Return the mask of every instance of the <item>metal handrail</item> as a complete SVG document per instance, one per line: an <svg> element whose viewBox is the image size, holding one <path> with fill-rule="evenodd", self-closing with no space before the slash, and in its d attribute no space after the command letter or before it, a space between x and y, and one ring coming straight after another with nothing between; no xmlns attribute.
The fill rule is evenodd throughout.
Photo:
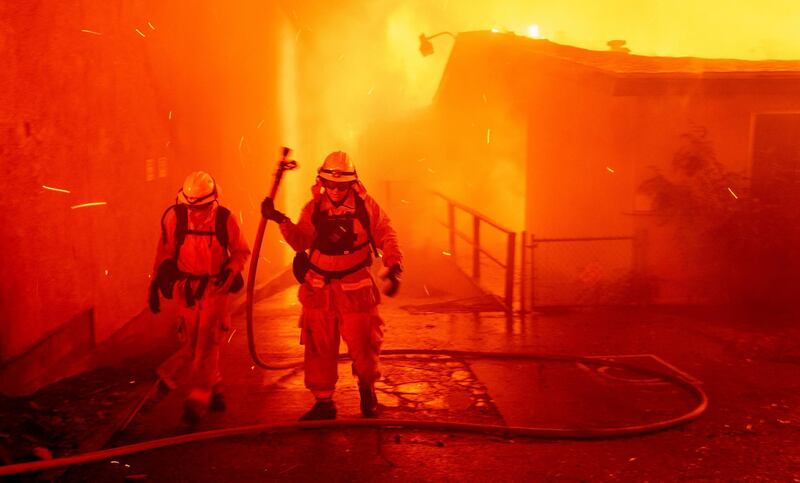
<svg viewBox="0 0 800 483"><path fill-rule="evenodd" d="M438 223L446 227L449 232L449 253L455 256L456 238L461 238L472 246L472 276L475 281L480 281L480 258L481 254L506 270L504 304L507 312L513 312L514 261L516 246L516 233L479 212L436 191L432 191L432 194L444 200L448 207L448 219L447 223L436 220ZM505 263L500 260L481 247L480 240L480 231L482 223L500 231L507 236L506 257ZM473 233L471 237L457 230L455 219L456 209L473 216Z"/></svg>
<svg viewBox="0 0 800 483"><path fill-rule="evenodd" d="M603 237L576 237L554 238L536 238L534 243L549 242L571 242L594 241L607 241L630 240L635 238L632 236L607 236ZM533 245L524 245L525 248L529 248L533 247Z"/></svg>
<svg viewBox="0 0 800 483"><path fill-rule="evenodd" d="M487 216L469 207L450 198L445 195L432 190L432 194L448 202L448 204L452 204L454 207L474 216L479 217L482 221L507 234L514 234L514 231L503 226L491 219Z"/></svg>

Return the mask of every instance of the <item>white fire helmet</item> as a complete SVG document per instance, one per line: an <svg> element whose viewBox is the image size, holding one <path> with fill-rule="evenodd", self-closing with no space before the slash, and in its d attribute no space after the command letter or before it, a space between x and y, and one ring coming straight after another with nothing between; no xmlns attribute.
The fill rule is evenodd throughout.
<svg viewBox="0 0 800 483"><path fill-rule="evenodd" d="M349 156L344 152L340 151L336 151L329 154L325 159L322 165L318 170L318 174L320 178L335 182L345 182L354 181L358 179L355 167Z"/></svg>
<svg viewBox="0 0 800 483"><path fill-rule="evenodd" d="M217 187L213 178L207 173L203 171L197 171L189 174L184 181L181 189L178 193L178 203L194 206L204 205L216 200L218 196Z"/></svg>

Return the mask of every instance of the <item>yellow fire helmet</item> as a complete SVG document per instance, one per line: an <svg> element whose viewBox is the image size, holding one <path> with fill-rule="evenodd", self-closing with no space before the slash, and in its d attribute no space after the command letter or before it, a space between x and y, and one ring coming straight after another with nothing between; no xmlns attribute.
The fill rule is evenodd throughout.
<svg viewBox="0 0 800 483"><path fill-rule="evenodd" d="M320 178L335 182L343 182L354 181L358 179L355 167L349 156L344 152L340 151L336 151L329 154L325 159L322 165L318 170L318 174Z"/></svg>
<svg viewBox="0 0 800 483"><path fill-rule="evenodd" d="M189 174L183 183L181 190L178 193L178 203L194 206L203 205L215 201L218 196L217 187L215 182L211 175L203 171L197 171Z"/></svg>

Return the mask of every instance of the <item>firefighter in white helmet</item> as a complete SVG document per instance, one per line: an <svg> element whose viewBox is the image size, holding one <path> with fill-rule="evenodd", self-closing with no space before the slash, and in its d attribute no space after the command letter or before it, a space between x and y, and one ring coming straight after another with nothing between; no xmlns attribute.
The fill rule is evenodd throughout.
<svg viewBox="0 0 800 483"><path fill-rule="evenodd" d="M338 151L327 156L318 171L317 182L312 190L313 198L303 209L297 224L275 209L272 199L266 198L262 204L262 216L277 222L285 239L297 252L294 265L295 275L301 283L299 298L303 308L301 318L301 342L305 347L305 383L317 400L314 405L300 420L331 419L336 418L336 408L332 399L337 379L337 358L339 351L339 334L344 339L353 362L352 369L358 379L362 414L366 417L374 417L379 407L373 383L380 377L379 355L383 337L383 323L377 309L381 297L369 268L379 249L391 288L385 293L391 296L396 292L402 267L402 257L395 232L387 215L366 192L357 175L354 165L346 153Z"/></svg>
<svg viewBox="0 0 800 483"><path fill-rule="evenodd" d="M178 331L181 348L158 368L161 389L171 390L181 383L188 382L190 391L184 405L184 422L196 424L208 410L220 411L225 409L219 366L220 342L229 328L229 316L227 308L228 293L240 291L244 283L241 273L250 253L250 249L234 216L217 202L218 189L213 178L207 172L197 171L187 177L178 193L175 204L167 208L162 217L160 238L158 243L150 294L150 308L155 313L159 312L159 292L166 298L177 298L179 305Z"/></svg>

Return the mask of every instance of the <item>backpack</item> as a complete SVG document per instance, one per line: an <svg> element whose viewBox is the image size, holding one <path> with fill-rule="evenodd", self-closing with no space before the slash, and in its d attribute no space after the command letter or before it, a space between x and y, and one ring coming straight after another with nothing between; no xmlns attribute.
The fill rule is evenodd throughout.
<svg viewBox="0 0 800 483"><path fill-rule="evenodd" d="M167 214L171 209L175 211L176 219L176 225L174 234L175 248L174 260L178 260L180 250L185 241L187 234L212 236L214 235L224 250L227 252L229 237L227 229L227 222L230 215L230 210L218 205L215 220L215 231L210 231L192 230L188 229L188 209L186 205L180 204L175 204L166 209L161 218L162 242L167 244L167 235L164 220Z"/></svg>
<svg viewBox="0 0 800 483"><path fill-rule="evenodd" d="M309 254L305 251L298 251L295 255L292 266L293 273L298 283L304 283L307 270L312 269L325 277L326 281L333 278L340 278L348 274L370 265L372 260L371 255L363 262L348 269L336 272L331 272L320 269L311 264ZM378 250L372 234L369 213L366 208L366 203L360 196L355 195L355 206L354 218L358 220L366 232L368 238L367 242L371 248L371 253L378 257ZM312 218L312 223L316 228L320 222L321 213L320 208L320 203L316 201ZM312 245L312 251L316 248Z"/></svg>
<svg viewBox="0 0 800 483"><path fill-rule="evenodd" d="M227 250L229 242L229 236L227 228L227 223L231 213L229 209L218 205L215 217L215 231L189 230L188 225L188 209L186 205L176 204L167 208L161 217L162 243L166 244L168 239L164 220L167 214L171 209L175 211L176 221L174 236L175 249L172 261L176 274L166 283L173 285L176 280L182 278L194 278L196 277L178 271L177 264L181 248L188 234L204 236L215 236L227 257ZM208 275L200 276L203 280L196 294L189 294L191 290L187 288L187 301L189 306L193 305L193 299L201 297L208 281ZM229 289L229 293L236 293L240 291L245 283L240 272L235 278ZM226 263L222 264L221 273L226 270ZM166 298L171 298L171 287L169 287L169 296L165 293Z"/></svg>

